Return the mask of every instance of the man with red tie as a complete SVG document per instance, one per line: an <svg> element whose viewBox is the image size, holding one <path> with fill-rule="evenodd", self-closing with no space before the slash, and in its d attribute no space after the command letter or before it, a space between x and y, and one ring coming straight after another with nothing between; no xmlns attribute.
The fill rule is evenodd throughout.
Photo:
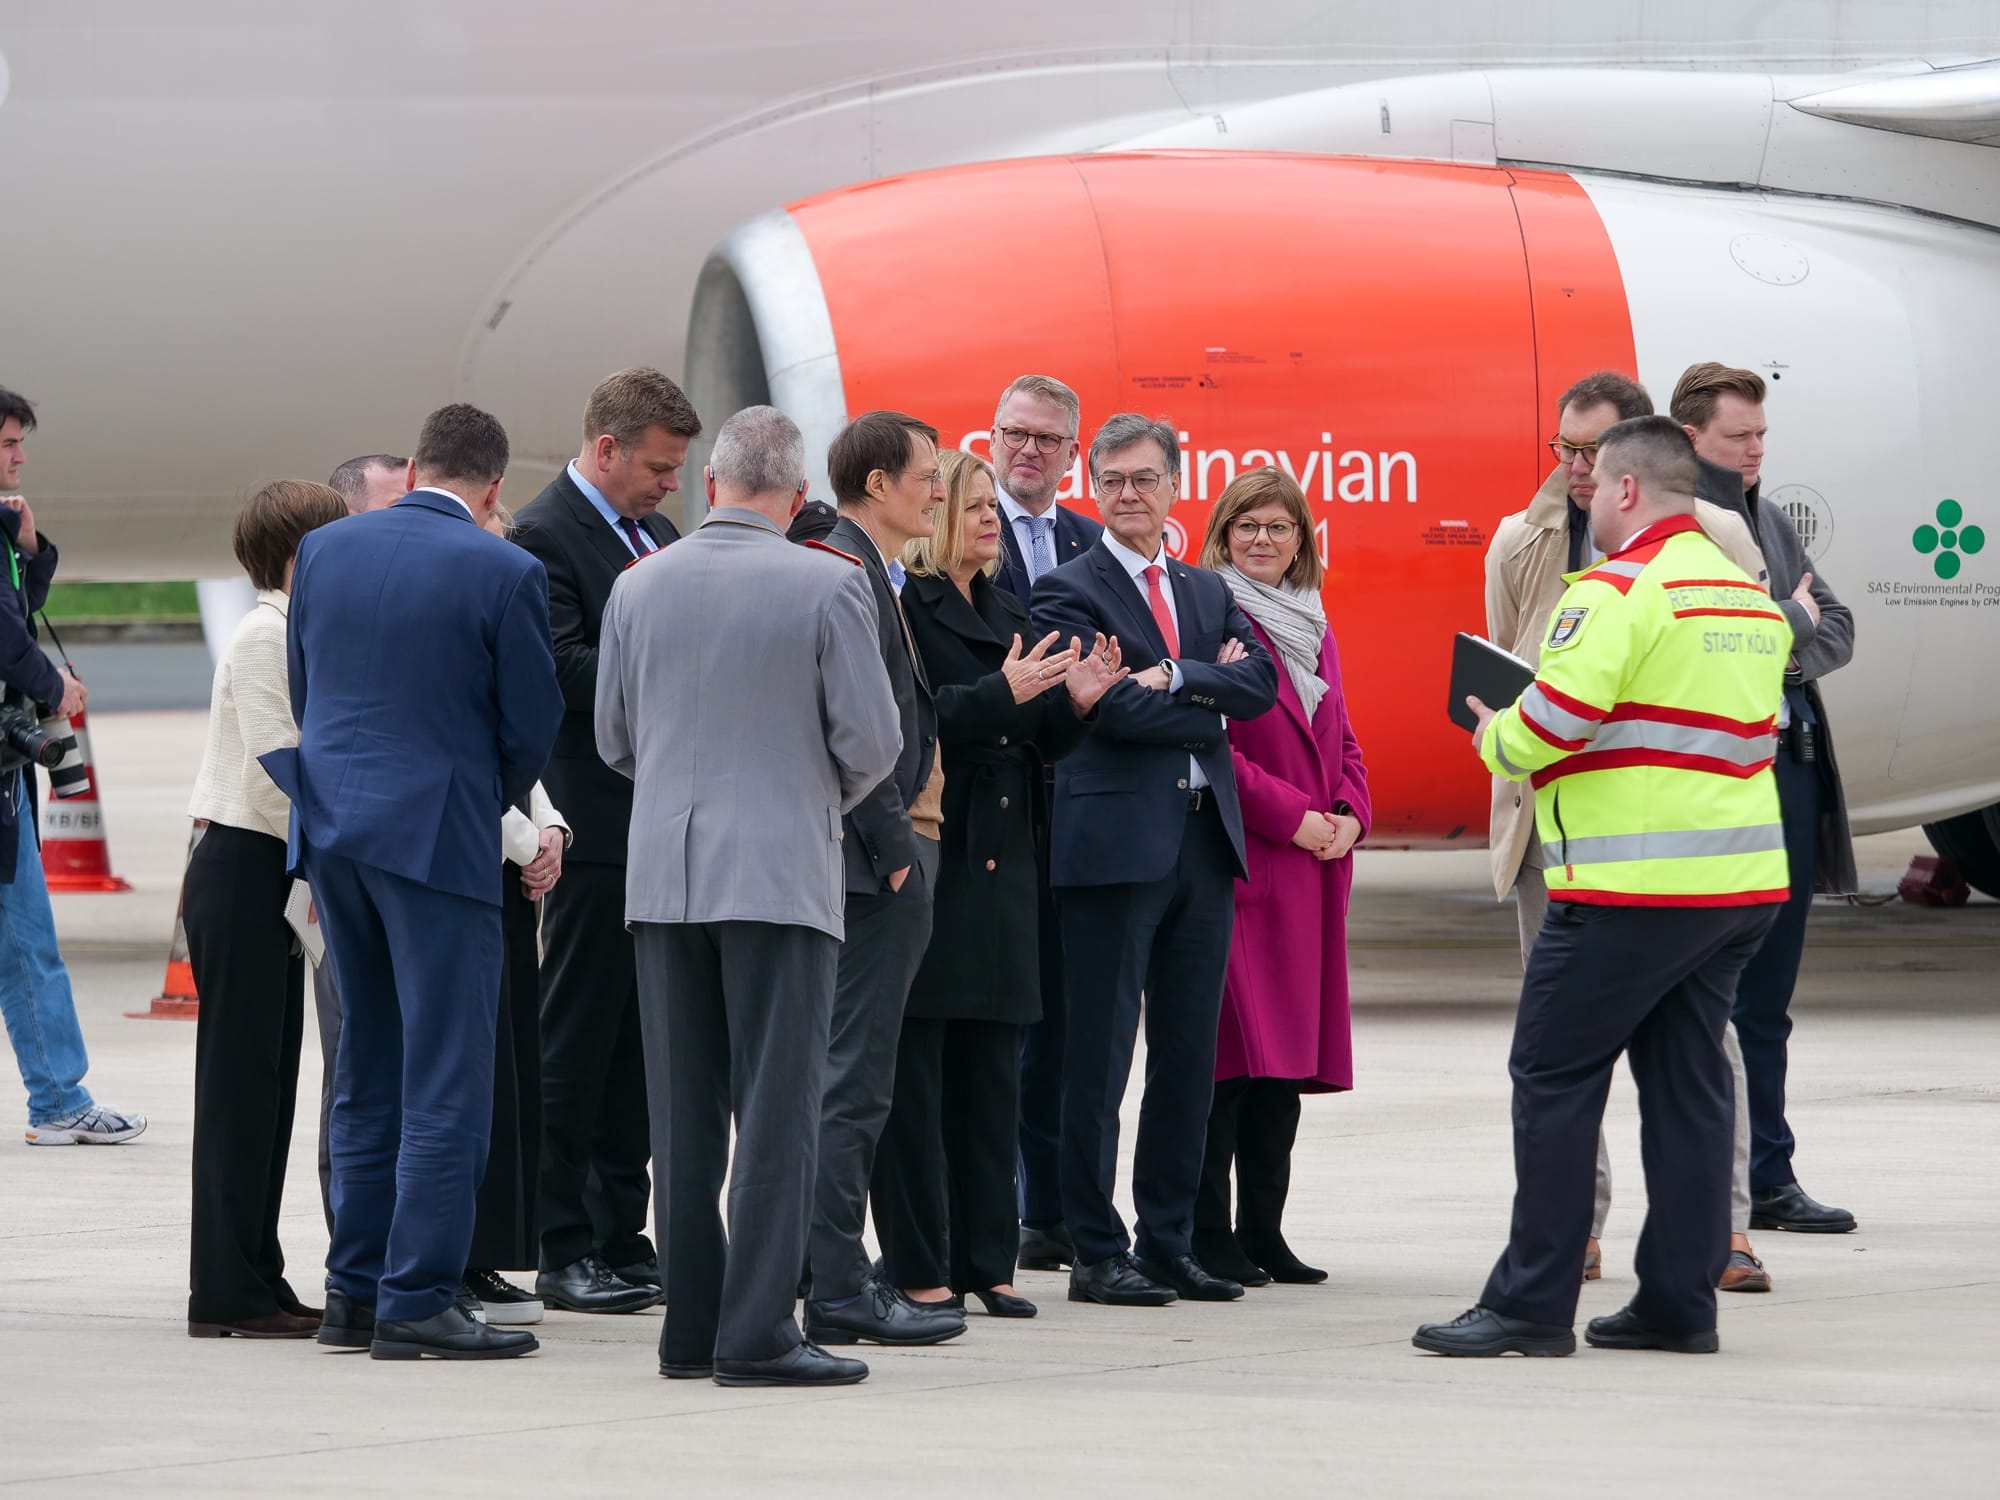
<svg viewBox="0 0 2000 1500"><path fill-rule="evenodd" d="M1094 736L1057 767L1049 873L1061 914L1068 1016L1061 1147L1062 1215L1075 1248L1069 1299L1125 1306L1157 1306L1182 1298L1222 1301L1242 1297L1242 1285L1208 1274L1191 1252L1192 1220L1212 1091L1217 1028L1233 919L1233 882L1245 874L1242 821L1224 722L1264 714L1276 701L1276 668L1220 577L1168 557L1164 523L1178 495L1180 458L1174 426L1127 412L1108 419L1092 442L1088 463L1106 532L1084 555L1039 578L1031 602L1036 635L1116 638L1133 673L1099 700ZM1136 1245L1112 1203L1119 1114L1136 1040L1143 991L1149 1065L1133 1169Z"/></svg>

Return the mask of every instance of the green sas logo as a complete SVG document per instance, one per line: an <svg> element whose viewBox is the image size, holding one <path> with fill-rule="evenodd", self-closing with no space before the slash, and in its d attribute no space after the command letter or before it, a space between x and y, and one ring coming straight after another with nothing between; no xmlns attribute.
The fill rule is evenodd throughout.
<svg viewBox="0 0 2000 1500"><path fill-rule="evenodd" d="M1962 566L1961 554L1968 556L1981 552L1985 540L1983 530L1976 525L1962 526L1963 510L1957 500L1948 498L1939 502L1935 512L1937 525L1924 524L1917 527L1913 535L1913 545L1919 553L1928 556L1934 554L1933 565L1937 577L1946 581L1956 577Z"/></svg>

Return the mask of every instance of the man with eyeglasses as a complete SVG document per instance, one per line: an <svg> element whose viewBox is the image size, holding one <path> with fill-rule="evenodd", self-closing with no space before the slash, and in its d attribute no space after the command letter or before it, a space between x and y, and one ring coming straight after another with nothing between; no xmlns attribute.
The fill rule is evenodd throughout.
<svg viewBox="0 0 2000 1500"><path fill-rule="evenodd" d="M929 940L942 820L943 784L936 707L895 587L904 545L935 530L933 512L945 497L937 456L935 428L903 413L873 410L857 417L833 440L827 468L841 515L820 545L864 566L875 598L880 649L898 711L902 747L893 772L831 828L844 872L844 940L839 955L822 1107L809 1249L806 1337L817 1344L926 1345L964 1333L964 1313L947 1301L916 1303L874 1275L863 1242L867 1189L893 1097L898 1045L907 997Z"/></svg>
<svg viewBox="0 0 2000 1500"><path fill-rule="evenodd" d="M1057 767L1050 867L1065 934L1064 965L1068 1009L1061 1142L1062 1215L1075 1249L1068 1298L1114 1306L1158 1306L1178 1300L1235 1301L1244 1286L1208 1272L1192 1252L1193 1211L1206 1140L1224 976L1234 918L1233 882L1246 875L1244 831L1224 717L1250 719L1271 709L1278 691L1275 665L1221 577L1168 557L1162 537L1181 477L1176 429L1128 412L1108 419L1093 441L1089 463L1106 532L1082 557L1043 576L1033 593L1034 632L1084 640L1115 636L1133 673L1098 700L1095 733ZM1120 1111L1140 1023L1142 991L1148 1065L1133 1167L1136 1245L1112 1202Z"/></svg>
<svg viewBox="0 0 2000 1500"><path fill-rule="evenodd" d="M1584 569L1598 555L1590 540L1588 505L1596 491L1595 460L1599 436L1617 421L1655 414L1651 398L1641 385L1619 372L1604 370L1583 377L1558 398L1558 433L1547 442L1557 463L1526 509L1502 520L1486 555L1486 614L1489 639L1535 666L1568 575ZM1514 893L1524 969L1550 906L1542 850L1535 833L1534 792L1529 782L1493 778L1489 847L1496 899ZM1741 1056L1733 1028L1725 1038L1739 1100L1733 1185L1731 1258L1721 1286L1732 1291L1768 1291L1771 1280L1748 1243L1747 1131ZM1742 518L1704 501L1696 501L1696 521L1734 565L1762 583L1765 575L1763 559ZM1600 1242L1613 1193L1608 1152L1600 1130L1594 1212L1581 1275L1588 1281L1601 1276Z"/></svg>
<svg viewBox="0 0 2000 1500"><path fill-rule="evenodd" d="M1003 561L995 582L1028 604L1036 580L1082 554L1103 534L1102 524L1056 503L1056 493L1077 458L1081 403L1072 388L1050 376L1030 374L1018 377L1000 394L989 447L1001 485ZM1066 1016L1059 914L1048 879L1049 811L1054 786L1053 767L1045 767L1035 819L1038 831L1039 941L1042 1019L1027 1030L1020 1065L1019 1184L1021 1235L1018 1262L1022 1269L1049 1271L1068 1269L1075 1256L1062 1220L1059 1156Z"/></svg>

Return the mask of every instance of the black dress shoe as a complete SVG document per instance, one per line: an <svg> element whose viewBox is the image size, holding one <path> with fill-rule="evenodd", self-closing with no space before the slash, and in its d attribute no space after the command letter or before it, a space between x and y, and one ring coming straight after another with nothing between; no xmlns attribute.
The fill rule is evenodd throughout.
<svg viewBox="0 0 2000 1500"><path fill-rule="evenodd" d="M1018 1295L1001 1293L994 1290L975 1289L969 1294L980 1302L989 1317L1023 1319L1036 1317L1038 1307L1030 1300Z"/></svg>
<svg viewBox="0 0 2000 1500"><path fill-rule="evenodd" d="M479 1360L509 1358L531 1353L540 1346L534 1334L522 1331L498 1328L474 1321L456 1302L439 1313L420 1320L378 1320L370 1353L377 1360L415 1360L425 1356L462 1360Z"/></svg>
<svg viewBox="0 0 2000 1500"><path fill-rule="evenodd" d="M711 1360L700 1362L662 1362L659 1366L659 1372L662 1377L670 1379L708 1379L713 1375L715 1366Z"/></svg>
<svg viewBox="0 0 2000 1500"><path fill-rule="evenodd" d="M860 1360L833 1355L809 1341L799 1344L777 1358L762 1360L716 1360L712 1378L716 1384L726 1386L805 1386L854 1384L865 1380L869 1372L868 1366Z"/></svg>
<svg viewBox="0 0 2000 1500"><path fill-rule="evenodd" d="M611 1268L613 1275L631 1285L647 1287L659 1292L664 1292L664 1282L657 1255L650 1255L641 1261Z"/></svg>
<svg viewBox="0 0 2000 1500"><path fill-rule="evenodd" d="M1508 1317L1477 1304L1452 1322L1421 1324L1411 1342L1418 1348L1439 1355L1466 1357L1491 1357L1513 1352L1529 1356L1565 1356L1575 1353L1574 1330L1557 1325L1543 1325Z"/></svg>
<svg viewBox="0 0 2000 1500"><path fill-rule="evenodd" d="M1616 1313L1591 1319L1586 1328L1585 1339L1593 1347L1616 1349L1651 1350L1696 1354L1715 1353L1720 1346L1716 1330L1688 1333L1672 1333L1648 1327L1627 1306Z"/></svg>
<svg viewBox="0 0 2000 1500"><path fill-rule="evenodd" d="M1246 1294L1242 1283L1211 1274L1192 1253L1160 1261L1142 1258L1137 1261L1139 1271L1151 1281L1172 1287L1182 1299L1217 1302L1238 1300Z"/></svg>
<svg viewBox="0 0 2000 1500"><path fill-rule="evenodd" d="M1061 1224L1045 1230L1023 1225L1021 1230L1017 1264L1021 1270L1058 1271L1073 1266L1075 1259L1074 1247L1065 1228Z"/></svg>
<svg viewBox="0 0 2000 1500"><path fill-rule="evenodd" d="M1263 1235L1247 1233L1239 1228L1236 1237L1245 1254L1276 1282L1281 1284L1302 1285L1320 1284L1328 1279L1328 1271L1304 1263L1292 1251L1282 1236L1274 1231ZM1203 1256L1204 1263L1220 1274L1226 1274Z"/></svg>
<svg viewBox="0 0 2000 1500"><path fill-rule="evenodd" d="M1071 1271L1068 1299L1073 1302L1092 1302L1109 1306L1155 1307L1169 1305L1179 1299L1175 1288L1152 1279L1143 1272L1129 1253L1122 1252L1094 1263L1078 1263Z"/></svg>
<svg viewBox="0 0 2000 1500"><path fill-rule="evenodd" d="M329 1286L325 1294L325 1305L317 1337L321 1345L349 1349L368 1349L372 1343L376 1322L374 1306L352 1300L345 1294Z"/></svg>
<svg viewBox="0 0 2000 1500"><path fill-rule="evenodd" d="M1752 1192L1751 1228L1811 1233L1846 1233L1858 1227L1852 1212L1819 1203L1806 1194L1798 1184L1792 1183L1779 1188Z"/></svg>
<svg viewBox="0 0 2000 1500"><path fill-rule="evenodd" d="M536 1281L536 1294L548 1305L572 1312L612 1314L636 1312L652 1307L661 1300L661 1293L653 1287L635 1286L623 1280L593 1253L559 1270L539 1272Z"/></svg>
<svg viewBox="0 0 2000 1500"><path fill-rule="evenodd" d="M1227 1230L1205 1232L1197 1231L1194 1237L1194 1251L1201 1264L1213 1274L1239 1283L1246 1287L1261 1287L1271 1284L1273 1278L1243 1250L1236 1234Z"/></svg>
<svg viewBox="0 0 2000 1500"><path fill-rule="evenodd" d="M925 1346L945 1342L966 1332L963 1309L947 1303L915 1303L893 1288L871 1279L859 1295L837 1305L819 1301L807 1301L805 1327L807 1340L823 1344L851 1344L861 1340L896 1346Z"/></svg>

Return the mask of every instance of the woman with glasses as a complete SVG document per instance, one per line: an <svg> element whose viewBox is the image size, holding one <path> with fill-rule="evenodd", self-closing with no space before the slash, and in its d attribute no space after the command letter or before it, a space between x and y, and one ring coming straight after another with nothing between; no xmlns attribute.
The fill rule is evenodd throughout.
<svg viewBox="0 0 2000 1500"><path fill-rule="evenodd" d="M1238 477L1224 490L1213 511L1199 562L1224 577L1265 648L1281 666L1277 707L1256 719L1231 721L1228 730L1246 834L1248 878L1239 884L1217 1049L1216 1080L1195 1221L1193 1254L1210 1273L1252 1285L1322 1282L1328 1273L1299 1261L1281 1232L1302 1093L1344 1091L1353 1086L1345 928L1355 844L1365 835L1371 814L1366 772L1343 697L1337 653L1319 594L1323 576L1305 495L1281 469L1261 466ZM1229 1193L1233 1168L1237 1211L1232 1225Z"/></svg>
<svg viewBox="0 0 2000 1500"><path fill-rule="evenodd" d="M1027 608L992 581L1001 561L1000 515L993 469L965 453L940 453L946 500L937 508L934 535L909 543L902 606L936 700L944 775L942 840L931 939L906 1003L891 1112L878 1148L870 1193L883 1252L882 1278L920 1303L972 1296L995 1317L1032 1318L1038 1309L1011 1285L1019 1234L1015 1190L1019 1055L1023 1030L1041 1016L1034 797L1041 764L1059 759L1083 741L1098 697L1123 674L1107 642L1030 641Z"/></svg>

